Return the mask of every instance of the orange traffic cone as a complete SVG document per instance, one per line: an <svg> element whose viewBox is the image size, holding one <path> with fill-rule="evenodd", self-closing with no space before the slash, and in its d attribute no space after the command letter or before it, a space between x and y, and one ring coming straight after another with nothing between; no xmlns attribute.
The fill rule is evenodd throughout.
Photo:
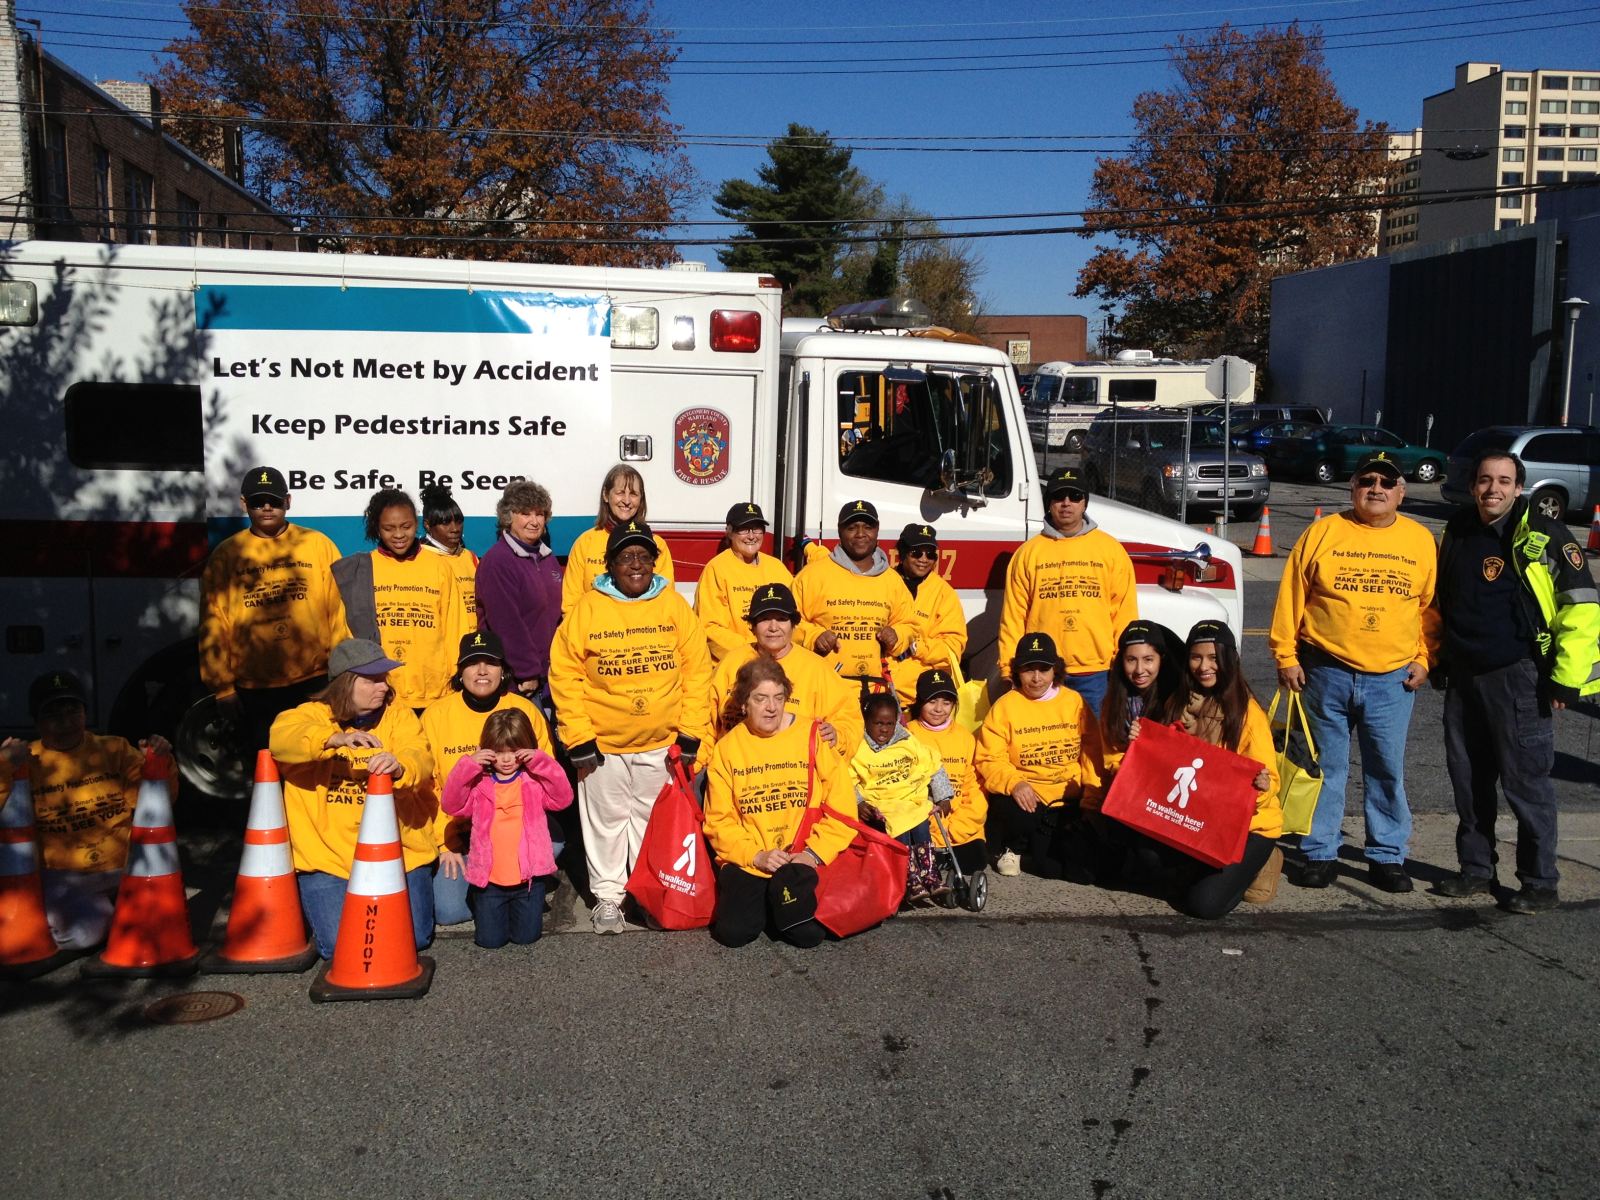
<svg viewBox="0 0 1600 1200"><path fill-rule="evenodd" d="M1596 504L1586 547L1588 553L1595 554L1600 554L1600 506Z"/></svg>
<svg viewBox="0 0 1600 1200"><path fill-rule="evenodd" d="M1323 512L1319 505L1315 509L1311 519L1313 523L1323 518Z"/></svg>
<svg viewBox="0 0 1600 1200"><path fill-rule="evenodd" d="M263 973L304 971L317 960L316 947L306 932L290 850L283 793L277 766L270 752L262 749L258 754L251 804L225 939L221 947L201 959L202 973Z"/></svg>
<svg viewBox="0 0 1600 1200"><path fill-rule="evenodd" d="M383 774L371 775L332 961L320 972L309 990L313 1002L421 997L429 990L435 967L433 958L417 955L391 778Z"/></svg>
<svg viewBox="0 0 1600 1200"><path fill-rule="evenodd" d="M131 828L128 865L120 886L105 950L83 963L82 972L86 977L182 977L196 972L199 954L192 937L173 821L170 784L171 761L147 754Z"/></svg>
<svg viewBox="0 0 1600 1200"><path fill-rule="evenodd" d="M1276 555L1271 541L1270 509L1264 506L1256 535L1250 551L1251 556L1264 557L1272 557Z"/></svg>
<svg viewBox="0 0 1600 1200"><path fill-rule="evenodd" d="M11 784L9 795L0 811L0 978L30 978L58 966L58 949L50 931L43 899L30 779L25 766Z"/></svg>

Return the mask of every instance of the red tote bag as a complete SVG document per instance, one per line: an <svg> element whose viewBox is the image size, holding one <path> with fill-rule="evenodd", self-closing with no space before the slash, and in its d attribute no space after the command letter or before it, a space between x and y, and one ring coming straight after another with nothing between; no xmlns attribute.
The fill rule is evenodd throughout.
<svg viewBox="0 0 1600 1200"><path fill-rule="evenodd" d="M1218 869L1241 861L1249 828L1256 809L1256 792L1252 784L1262 765L1197 738L1179 729L1142 720L1139 736L1131 744L1104 801L1102 814Z"/></svg>
<svg viewBox="0 0 1600 1200"><path fill-rule="evenodd" d="M626 890L653 920L665 930L689 930L709 927L715 907L715 872L704 834L704 817L677 746L670 748L667 759L668 779L655 801Z"/></svg>
<svg viewBox="0 0 1600 1200"><path fill-rule="evenodd" d="M856 837L833 861L819 868L816 919L833 934L842 939L881 923L898 910L905 892L909 854L908 847L891 837L824 804L808 806L790 849L791 854L802 851L816 823L826 815L856 830ZM813 723L808 771L808 800L815 768L817 726Z"/></svg>

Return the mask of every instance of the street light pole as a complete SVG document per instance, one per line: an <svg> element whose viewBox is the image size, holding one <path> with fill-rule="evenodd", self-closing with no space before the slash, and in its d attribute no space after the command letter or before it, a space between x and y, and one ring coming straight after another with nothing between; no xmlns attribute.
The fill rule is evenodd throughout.
<svg viewBox="0 0 1600 1200"><path fill-rule="evenodd" d="M1583 309L1588 306L1588 302L1574 295L1563 301L1562 306L1566 309L1568 320L1567 338L1561 409L1559 424L1566 427L1569 423L1570 398L1574 357L1576 325Z"/></svg>

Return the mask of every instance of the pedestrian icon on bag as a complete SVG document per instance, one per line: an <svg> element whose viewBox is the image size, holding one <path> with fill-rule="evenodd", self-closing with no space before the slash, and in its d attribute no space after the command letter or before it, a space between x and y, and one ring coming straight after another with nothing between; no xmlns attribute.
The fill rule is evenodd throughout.
<svg viewBox="0 0 1600 1200"><path fill-rule="evenodd" d="M1173 773L1175 784L1166 797L1167 802L1176 804L1181 809L1186 809L1191 796L1198 792L1197 772L1204 764L1204 760L1196 757L1191 764L1178 767Z"/></svg>

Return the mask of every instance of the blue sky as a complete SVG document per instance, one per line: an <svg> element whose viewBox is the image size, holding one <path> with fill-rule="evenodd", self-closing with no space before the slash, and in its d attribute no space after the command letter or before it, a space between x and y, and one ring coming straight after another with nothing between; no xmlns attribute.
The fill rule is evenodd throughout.
<svg viewBox="0 0 1600 1200"><path fill-rule="evenodd" d="M1455 63L1482 59L1514 68L1600 69L1600 9L1582 0L1389 0L1318 0L1280 4L1127 0L1116 4L884 2L782 4L709 0L657 0L656 23L675 30L683 47L669 92L673 118L690 134L770 138L794 121L857 139L948 136L961 152L859 148L855 165L923 210L940 217L1070 211L1084 206L1095 153L972 153L971 147L1026 147L1117 152L1131 128L1129 109L1138 92L1171 84L1161 48L1185 28L1197 36L1225 20L1243 28L1299 20L1328 34L1327 64L1342 95L1363 117L1408 130L1420 122L1423 96L1452 87ZM132 18L182 18L171 0L20 0L17 16L42 22L46 48L92 79L136 78L154 69L156 40L183 27ZM975 241L984 270L980 288L988 312L1094 313L1093 304L1072 295L1077 273L1093 244L1071 234ZM723 178L752 175L765 156L759 145L695 146L689 151L702 185L699 199L684 216L714 218L709 199ZM1065 219L952 223L951 229L990 229L1074 223ZM1049 139L1035 143L962 140L1005 136ZM715 264L714 250L684 251Z"/></svg>

